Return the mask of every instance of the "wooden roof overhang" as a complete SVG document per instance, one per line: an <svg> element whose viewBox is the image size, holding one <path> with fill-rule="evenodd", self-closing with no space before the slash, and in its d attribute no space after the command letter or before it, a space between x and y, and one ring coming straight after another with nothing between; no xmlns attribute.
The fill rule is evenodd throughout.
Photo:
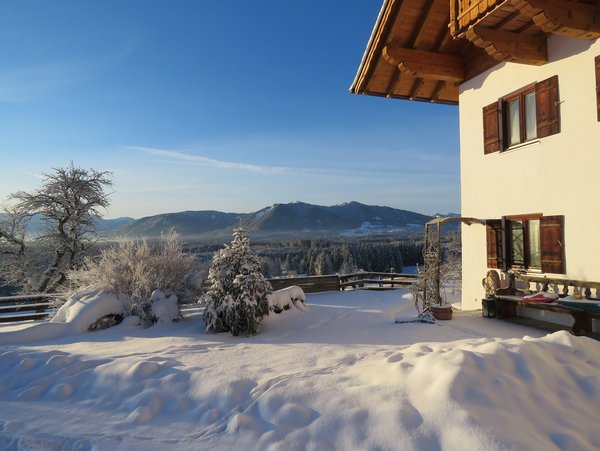
<svg viewBox="0 0 600 451"><path fill-rule="evenodd" d="M539 65L547 62L547 36L551 33L585 39L597 39L600 35L600 0L384 0L384 2L354 81L350 89L351 93L451 104L458 104L458 88L460 84L503 61Z"/></svg>

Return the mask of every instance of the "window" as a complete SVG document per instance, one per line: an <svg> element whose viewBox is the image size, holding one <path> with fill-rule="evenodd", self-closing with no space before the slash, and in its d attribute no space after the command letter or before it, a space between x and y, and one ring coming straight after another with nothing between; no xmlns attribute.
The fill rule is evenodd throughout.
<svg viewBox="0 0 600 451"><path fill-rule="evenodd" d="M508 149L512 146L538 138L549 136L560 132L559 110L560 104L558 94L558 77L555 76L541 82L530 85L500 99L496 102L483 108L484 148L484 153L487 154Z"/></svg>
<svg viewBox="0 0 600 451"><path fill-rule="evenodd" d="M533 86L528 89L503 99L506 110L506 127L507 139L506 145L510 146L537 138L536 104L535 87Z"/></svg>
<svg viewBox="0 0 600 451"><path fill-rule="evenodd" d="M516 217L504 218L508 231L509 263L511 267L519 267L529 269L541 269L541 253L540 230L540 221L539 217L531 216L529 217Z"/></svg>
<svg viewBox="0 0 600 451"><path fill-rule="evenodd" d="M489 268L495 268L506 270L511 268L540 270L547 273L565 273L563 228L564 222L564 216L544 216L537 214L535 215L508 216L495 220L486 220L487 252L487 263Z"/></svg>

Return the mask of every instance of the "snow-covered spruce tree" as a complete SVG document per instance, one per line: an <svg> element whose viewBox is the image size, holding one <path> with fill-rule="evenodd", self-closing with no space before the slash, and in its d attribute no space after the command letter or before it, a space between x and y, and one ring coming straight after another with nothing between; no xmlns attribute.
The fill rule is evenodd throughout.
<svg viewBox="0 0 600 451"><path fill-rule="evenodd" d="M230 331L234 336L256 334L263 317L269 314L269 305L266 296L272 292L270 284L262 274L259 260L251 251L247 232L241 227L234 230L232 243L215 253L208 277L211 285L203 299L205 309L203 317L206 325L206 330L215 332Z"/></svg>

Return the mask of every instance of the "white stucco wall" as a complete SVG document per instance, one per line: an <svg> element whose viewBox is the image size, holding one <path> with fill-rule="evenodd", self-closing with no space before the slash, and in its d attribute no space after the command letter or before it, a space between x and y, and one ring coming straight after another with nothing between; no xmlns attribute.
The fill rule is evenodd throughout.
<svg viewBox="0 0 600 451"><path fill-rule="evenodd" d="M567 276L576 279L600 281L600 179L600 124L597 120L594 58L600 54L600 40L588 41L552 36L548 40L549 62L541 67L510 63L502 63L490 70L462 84L460 88L460 109L461 207L463 216L492 219L507 215L535 213L565 216L565 253ZM561 132L515 150L484 155L482 108L504 96L531 83L541 81L558 74L559 84ZM482 288L481 281L487 271L485 239L485 227L476 225L463 226L463 309L481 309Z"/></svg>

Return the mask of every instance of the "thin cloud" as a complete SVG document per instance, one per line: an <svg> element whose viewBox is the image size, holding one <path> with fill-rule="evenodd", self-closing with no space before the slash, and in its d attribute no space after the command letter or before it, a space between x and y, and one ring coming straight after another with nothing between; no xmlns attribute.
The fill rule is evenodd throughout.
<svg viewBox="0 0 600 451"><path fill-rule="evenodd" d="M50 92L84 82L98 75L106 68L128 57L135 52L141 40L141 36L135 35L128 39L123 47L110 54L89 57L76 60L52 61L12 68L0 72L0 102L7 103L24 103L32 101Z"/></svg>
<svg viewBox="0 0 600 451"><path fill-rule="evenodd" d="M172 185L152 186L136 188L128 188L116 190L115 192L122 193L158 193L163 192L184 191L194 190L199 188L203 188L206 186L200 183L196 184L190 184Z"/></svg>
<svg viewBox="0 0 600 451"><path fill-rule="evenodd" d="M64 87L76 83L83 78L84 65L75 63L63 62L59 63L42 64L5 71L0 75L0 102L20 103L30 101L37 96L48 91Z"/></svg>
<svg viewBox="0 0 600 451"><path fill-rule="evenodd" d="M23 173L29 176L34 177L38 179L43 179L45 178L43 174L35 173L27 171Z"/></svg>
<svg viewBox="0 0 600 451"><path fill-rule="evenodd" d="M186 153L182 152L154 148L135 146L123 146L130 150L139 151L151 155L164 157L174 161L193 163L223 169L230 169L239 170L257 173L270 174L285 174L290 172L290 168L284 167L269 166L244 163L223 161Z"/></svg>

